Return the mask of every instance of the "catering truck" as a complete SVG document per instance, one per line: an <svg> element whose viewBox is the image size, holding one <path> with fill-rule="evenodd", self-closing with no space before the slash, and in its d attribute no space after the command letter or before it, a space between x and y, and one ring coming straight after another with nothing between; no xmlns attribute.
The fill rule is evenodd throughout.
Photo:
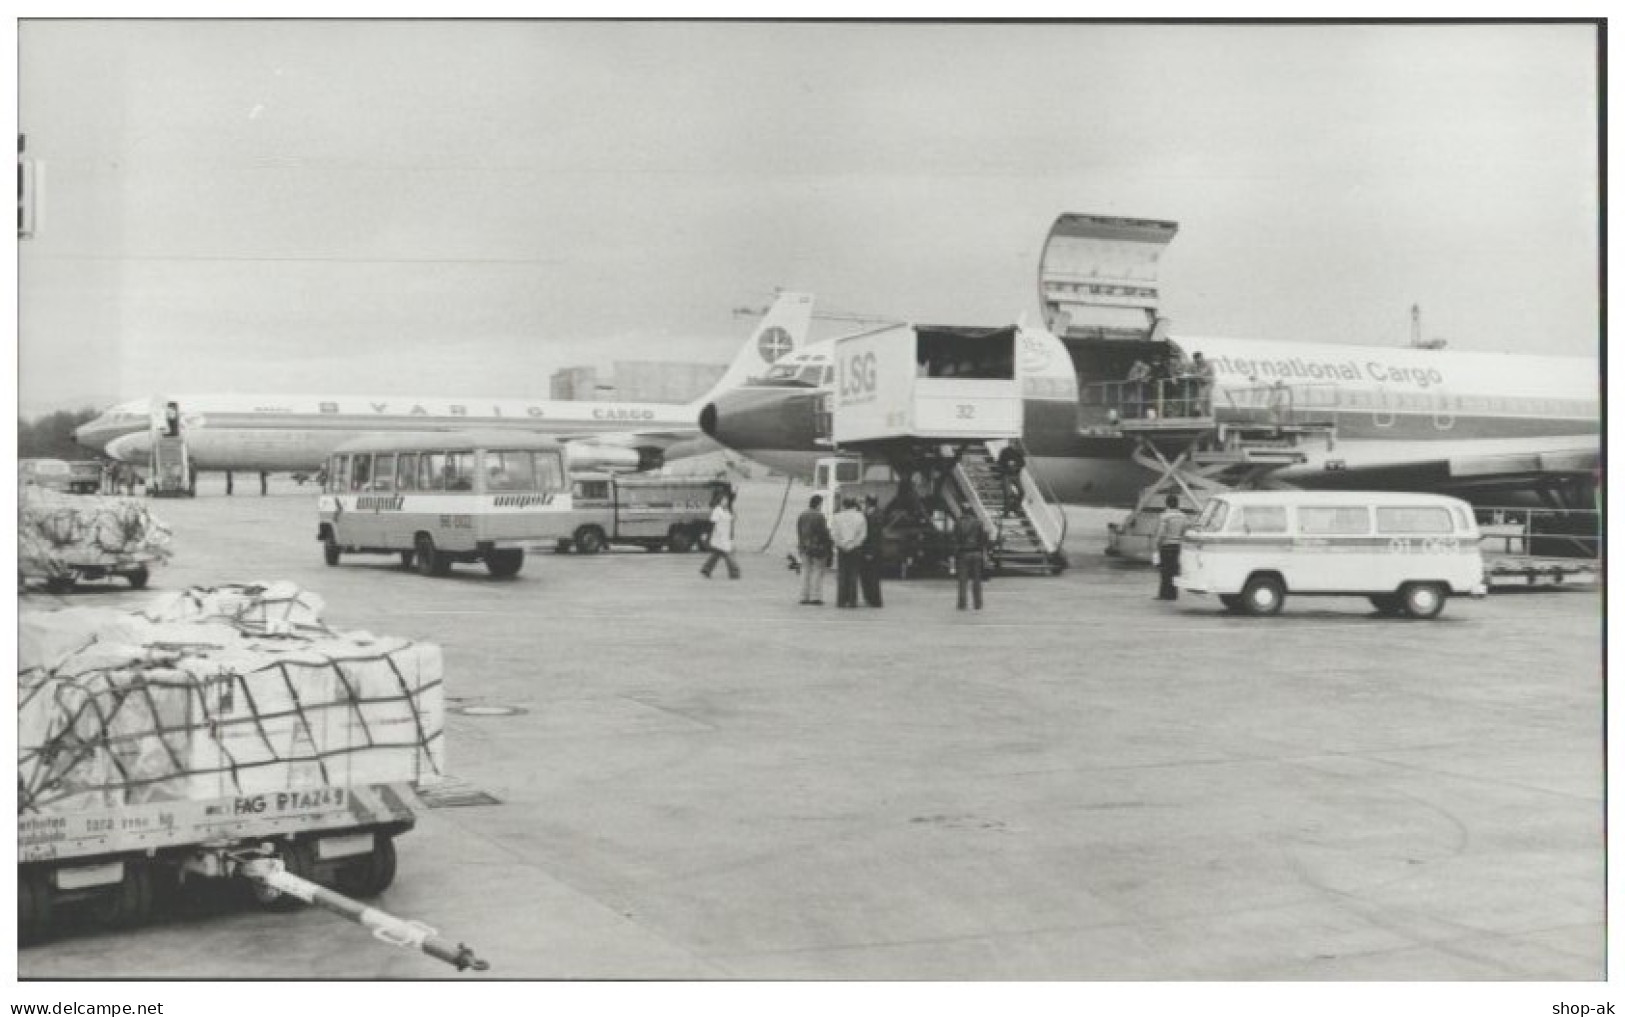
<svg viewBox="0 0 1625 1017"><path fill-rule="evenodd" d="M595 554L614 544L641 546L651 550L665 549L680 553L705 545L709 535L711 509L716 494L729 488L725 481L681 477L629 476L600 473L576 473L571 476L573 528L570 538L557 541L557 551L574 550L580 554Z"/></svg>

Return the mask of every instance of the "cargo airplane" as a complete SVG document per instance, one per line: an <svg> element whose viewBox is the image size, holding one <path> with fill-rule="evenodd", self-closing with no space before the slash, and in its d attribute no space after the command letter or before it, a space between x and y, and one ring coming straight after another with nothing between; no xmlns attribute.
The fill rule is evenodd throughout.
<svg viewBox="0 0 1625 1017"><path fill-rule="evenodd" d="M782 292L712 390L689 404L439 397L208 394L159 396L117 404L74 431L76 443L125 462L148 463L154 434L162 425L168 403L176 405L191 464L202 471L315 471L334 447L360 435L403 430L511 429L555 436L564 442L572 467L653 468L666 460L718 450L697 428L698 411L729 389L763 373L806 340L814 300L809 294Z"/></svg>
<svg viewBox="0 0 1625 1017"><path fill-rule="evenodd" d="M1275 469L1270 484L1307 488L1386 489L1458 493L1482 504L1537 499L1548 506L1591 509L1600 473L1600 371L1596 358L1518 355L1419 348L1294 343L1170 335L1157 314L1156 261L1178 226L1158 221L1063 215L1051 230L1040 268L1040 292L1048 328L1013 326L981 330L989 336L1014 333L1022 408L1021 432L1030 470L1063 503L1128 506L1157 477L1134 458L1144 432L1121 426L1123 383L1135 362L1200 352L1215 370L1210 412L1214 426L1257 420L1265 400L1281 399L1299 419L1312 418L1331 424L1330 440L1304 446L1304 461ZM701 428L716 441L777 470L810 477L815 459L830 455L829 418L840 369L835 340L808 347L776 363L764 377L721 394L701 412ZM973 337L976 329L936 329Z"/></svg>

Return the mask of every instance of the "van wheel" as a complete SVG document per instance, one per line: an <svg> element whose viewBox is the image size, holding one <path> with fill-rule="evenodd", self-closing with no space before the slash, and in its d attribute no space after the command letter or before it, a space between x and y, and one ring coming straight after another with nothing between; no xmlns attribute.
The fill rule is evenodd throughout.
<svg viewBox="0 0 1625 1017"><path fill-rule="evenodd" d="M1404 613L1411 618L1420 619L1430 619L1436 617L1442 610L1448 594L1444 587L1435 583L1412 583L1402 588L1399 595Z"/></svg>
<svg viewBox="0 0 1625 1017"><path fill-rule="evenodd" d="M340 564L342 553L332 535L328 533L323 540L323 555L325 564L330 567L336 566Z"/></svg>
<svg viewBox="0 0 1625 1017"><path fill-rule="evenodd" d="M1373 594L1368 598L1379 614L1385 617L1397 616L1401 611L1401 604L1399 596L1395 594Z"/></svg>
<svg viewBox="0 0 1625 1017"><path fill-rule="evenodd" d="M602 530L595 526L589 525L579 528L574 535L574 543L577 553L586 555L597 554L605 548L605 536Z"/></svg>
<svg viewBox="0 0 1625 1017"><path fill-rule="evenodd" d="M1242 608L1251 616L1269 616L1279 613L1284 602L1285 590L1280 580L1270 575L1261 575L1250 578L1241 594Z"/></svg>
<svg viewBox="0 0 1625 1017"><path fill-rule="evenodd" d="M485 558L486 567L491 576L499 578L507 578L516 575L521 569L524 559L524 551L520 549L505 549L488 552Z"/></svg>
<svg viewBox="0 0 1625 1017"><path fill-rule="evenodd" d="M1243 608L1243 601L1241 595L1231 594L1219 594L1218 598L1220 602L1227 611L1233 613L1240 612Z"/></svg>
<svg viewBox="0 0 1625 1017"><path fill-rule="evenodd" d="M357 897L373 897L383 892L393 883L397 869L397 856L392 836L380 832L374 834L374 846L372 852L350 863L339 871L339 888Z"/></svg>
<svg viewBox="0 0 1625 1017"><path fill-rule="evenodd" d="M131 587L138 590L143 589L147 586L150 578L150 572L146 567L142 566L125 573L125 577Z"/></svg>
<svg viewBox="0 0 1625 1017"><path fill-rule="evenodd" d="M674 526L669 533L667 544L667 549L674 553L686 553L692 550L694 545L693 535L685 528Z"/></svg>
<svg viewBox="0 0 1625 1017"><path fill-rule="evenodd" d="M432 537L426 534L419 534L415 540L415 566L420 574L429 577L445 576L449 571L450 563L449 556L436 550Z"/></svg>

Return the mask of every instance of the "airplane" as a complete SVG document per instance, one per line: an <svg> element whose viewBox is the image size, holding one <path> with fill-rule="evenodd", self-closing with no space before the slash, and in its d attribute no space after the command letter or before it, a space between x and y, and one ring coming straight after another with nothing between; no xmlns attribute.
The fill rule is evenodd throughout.
<svg viewBox="0 0 1625 1017"><path fill-rule="evenodd" d="M1053 226L1040 264L1040 291L1047 327L1010 326L985 332L1015 331L1023 409L1021 433L1028 467L1056 501L1074 504L1129 507L1156 478L1136 456L1138 437L1124 426L1113 400L1135 361L1200 351L1215 370L1210 412L1215 424L1257 422L1261 399L1283 389L1299 410L1333 424L1332 441L1304 447L1304 461L1271 471L1269 484L1290 487L1432 491L1459 494L1481 505L1524 501L1560 508L1593 509L1600 473L1600 370L1596 358L1520 355L1424 348L1300 343L1173 334L1157 314L1156 262L1178 226L1171 222L1067 214ZM811 477L815 460L837 453L828 439L828 416L837 379L836 339L809 346L777 362L762 378L722 393L700 412L701 429L721 444L787 475ZM924 334L934 326L896 326Z"/></svg>
<svg viewBox="0 0 1625 1017"><path fill-rule="evenodd" d="M360 435L401 430L511 429L553 435L564 441L571 468L653 469L665 461L719 449L697 429L698 412L725 391L763 372L806 340L812 315L812 295L782 291L721 377L706 394L686 404L441 397L211 394L165 395L119 403L74 431L74 442L118 460L145 465L150 459L154 434L162 429L167 405L175 405L190 461L196 471L316 471L335 447Z"/></svg>

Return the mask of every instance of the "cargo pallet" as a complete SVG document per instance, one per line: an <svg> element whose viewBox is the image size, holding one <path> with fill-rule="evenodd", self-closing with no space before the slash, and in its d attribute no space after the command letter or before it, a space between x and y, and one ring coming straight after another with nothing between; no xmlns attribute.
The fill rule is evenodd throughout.
<svg viewBox="0 0 1625 1017"><path fill-rule="evenodd" d="M390 886L396 875L395 837L415 827L415 793L408 783L343 787L318 787L204 800L180 800L74 811L25 813L18 816L18 887L19 943L36 943L51 932L59 906L83 901L105 925L126 929L151 918L159 885L178 886L192 880L242 879L262 905L277 911L303 903L321 907L363 925L388 944L419 950L461 969L483 970L488 966L463 944L452 944L421 923L404 921L343 895L374 896Z"/></svg>

